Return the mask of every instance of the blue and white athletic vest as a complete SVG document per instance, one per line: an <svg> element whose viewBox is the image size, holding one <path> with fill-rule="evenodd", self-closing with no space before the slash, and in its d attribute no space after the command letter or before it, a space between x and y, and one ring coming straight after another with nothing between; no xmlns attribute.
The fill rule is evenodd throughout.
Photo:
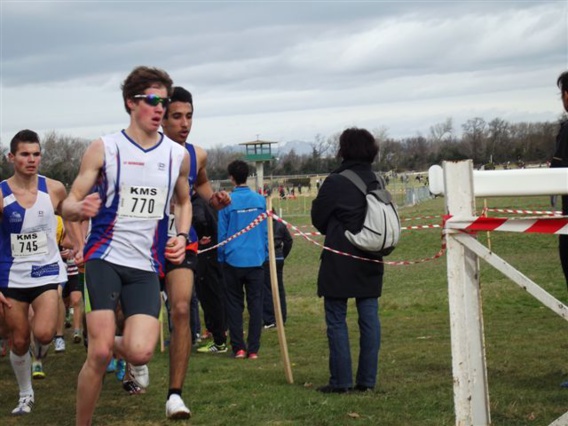
<svg viewBox="0 0 568 426"><path fill-rule="evenodd" d="M190 198L193 191L194 186L197 179L198 172L197 165L197 157L196 153L195 148L192 144L185 143L185 148L188 152L190 165L190 170L188 178L189 188L189 192ZM189 231L188 246L188 250L197 251L198 245L198 236L192 224ZM174 221L175 219L174 215L171 211L170 213L168 235L169 237L177 235L177 230L175 229L175 225Z"/></svg>
<svg viewBox="0 0 568 426"><path fill-rule="evenodd" d="M100 259L116 264L142 270L163 273L165 244L167 240L168 214L171 199L183 159L185 151L180 145L163 135L157 145L145 150L128 137L124 130L117 133L102 137L104 143L105 155L104 164L94 189L100 195L102 202L101 210L91 221L91 230L85 247L84 256L85 260Z"/></svg>
<svg viewBox="0 0 568 426"><path fill-rule="evenodd" d="M47 182L44 176L38 175L38 191L36 201L30 208L26 209L21 206L6 181L0 182L3 199L3 212L0 224L0 287L19 288L31 288L49 284L63 283L67 281L66 267L60 255L56 239L57 221L47 187Z"/></svg>

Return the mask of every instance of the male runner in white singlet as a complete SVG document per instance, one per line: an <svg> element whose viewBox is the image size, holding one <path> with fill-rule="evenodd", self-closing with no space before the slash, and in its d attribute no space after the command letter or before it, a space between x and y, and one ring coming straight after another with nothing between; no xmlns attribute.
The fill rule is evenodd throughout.
<svg viewBox="0 0 568 426"><path fill-rule="evenodd" d="M55 333L58 314L58 284L67 280L66 268L59 253L56 237L57 222L55 212L59 213L61 205L66 195L66 190L61 182L38 175L41 153L38 134L30 130L21 130L11 140L8 157L14 168L14 174L0 184L0 309L4 310L5 321L12 344L10 359L19 387L19 403L11 413L17 415L30 413L34 403L31 375L30 336L32 331L35 340L34 355L39 359L44 357ZM32 323L27 320L30 304L34 312Z"/></svg>
<svg viewBox="0 0 568 426"><path fill-rule="evenodd" d="M83 157L79 173L63 206L63 217L73 221L91 218L91 231L83 251L85 265L85 307L89 340L87 358L78 378L76 425L90 425L101 388L107 365L114 350L134 367L134 372L142 382L147 374L146 364L151 358L159 336L160 293L158 275L164 268L164 256L174 264L182 261L185 255L186 238L191 222L191 209L188 184L189 162L187 151L158 131L171 94L172 82L165 70L140 66L134 69L122 84L122 91L125 107L130 116L130 124L125 130L101 138L91 143ZM180 236L167 237L167 215L174 192L176 199L176 227ZM115 338L115 310L119 300L125 317L123 336Z"/></svg>

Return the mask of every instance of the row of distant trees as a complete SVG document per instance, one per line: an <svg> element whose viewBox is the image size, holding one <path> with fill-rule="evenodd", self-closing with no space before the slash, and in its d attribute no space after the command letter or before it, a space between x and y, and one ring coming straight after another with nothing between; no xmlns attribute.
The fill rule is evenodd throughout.
<svg viewBox="0 0 568 426"><path fill-rule="evenodd" d="M433 164L438 164L445 160L472 159L476 167L483 165L489 168L499 164L544 163L551 158L554 148L559 122L511 123L498 117L487 123L483 118L476 117L461 125L461 134L457 133L451 117L430 127L428 136L419 134L413 137L398 139L389 137L387 128L374 129L372 132L379 143L380 151L375 166L377 170L398 172L413 171L424 171ZM338 149L340 132L327 137L317 134L311 144L311 153L299 155L293 150L280 156L265 167L265 175L327 174L338 166L339 162L335 155ZM42 137L42 162L41 173L70 185L77 173L80 161L88 144L87 140L50 132ZM243 157L243 153L235 151L233 147L216 147L208 149L208 174L211 180L227 179L226 167L234 159ZM13 172L6 158L8 144L0 145L3 154L0 163L0 178L5 179Z"/></svg>
<svg viewBox="0 0 568 426"><path fill-rule="evenodd" d="M451 117L431 127L428 136L419 134L408 138L396 139L389 137L387 129L374 129L372 133L379 142L379 154L376 164L376 170L402 172L409 171L424 171L434 164L439 164L445 160L454 160L472 159L476 167L484 166L489 168L502 164L545 163L552 157L560 122L511 123L497 117L489 122L477 117L469 120L461 126L462 133L458 136ZM319 134L312 144L312 153L307 155L298 155L293 151L281 156L278 162L271 165L268 172L277 175L326 173L337 167L339 161L335 158L338 148L340 132L325 139Z"/></svg>

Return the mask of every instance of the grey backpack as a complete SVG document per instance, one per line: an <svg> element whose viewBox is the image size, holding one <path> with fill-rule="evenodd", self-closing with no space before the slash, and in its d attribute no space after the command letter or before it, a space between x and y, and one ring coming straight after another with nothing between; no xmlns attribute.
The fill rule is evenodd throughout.
<svg viewBox="0 0 568 426"><path fill-rule="evenodd" d="M365 196L367 201L367 208L363 227L359 233L354 234L349 231L345 231L346 238L355 246L362 250L385 256L391 253L394 249L399 241L401 229L400 221L396 205L393 200L392 196L386 188L385 180L378 173L376 176L379 183L379 188L374 190L369 191L363 180L352 170L346 169L339 174L349 179Z"/></svg>

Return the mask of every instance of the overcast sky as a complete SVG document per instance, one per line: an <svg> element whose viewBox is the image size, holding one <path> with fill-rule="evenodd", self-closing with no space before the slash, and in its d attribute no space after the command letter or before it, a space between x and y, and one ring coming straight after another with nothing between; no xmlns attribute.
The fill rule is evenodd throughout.
<svg viewBox="0 0 568 426"><path fill-rule="evenodd" d="M260 139L273 141L312 140L316 134L328 136L350 126L388 129L388 135L397 138L429 133L429 127L452 116L457 131L468 118L481 117L488 121L498 117L510 121L556 121L562 110L555 78L568 67L568 1L344 1L266 1L230 2L158 1L0 1L1 65L0 122L2 143L7 144L17 130L25 128L93 139L126 127L129 119L122 105L120 83L137 64L165 68L177 85L182 85L194 94L194 126L189 140L206 148Z"/></svg>

